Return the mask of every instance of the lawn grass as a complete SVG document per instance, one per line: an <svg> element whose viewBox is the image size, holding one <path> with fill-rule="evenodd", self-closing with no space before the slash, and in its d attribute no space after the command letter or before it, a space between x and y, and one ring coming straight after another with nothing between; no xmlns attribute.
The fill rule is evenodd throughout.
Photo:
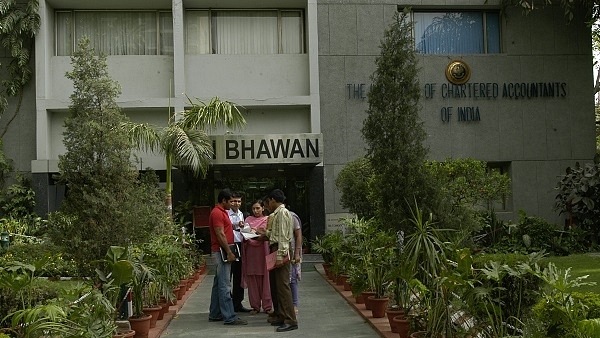
<svg viewBox="0 0 600 338"><path fill-rule="evenodd" d="M556 256L546 257L542 262L552 262L559 268L563 270L571 267L571 278L587 275L589 275L589 277L583 281L598 283L596 285L588 286L583 286L571 291L584 292L592 292L600 294L600 253L587 253L585 254L578 254L567 256Z"/></svg>

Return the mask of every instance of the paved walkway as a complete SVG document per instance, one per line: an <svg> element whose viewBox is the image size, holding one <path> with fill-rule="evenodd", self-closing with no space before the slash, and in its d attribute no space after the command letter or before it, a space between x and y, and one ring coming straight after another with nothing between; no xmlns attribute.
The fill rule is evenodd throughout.
<svg viewBox="0 0 600 338"><path fill-rule="evenodd" d="M388 336L387 332L382 332L387 324L387 318L384 326L374 324L372 318L368 319L368 313L361 314L360 305L351 304L348 292L344 293L324 277L321 265L317 264L317 269L307 268L303 270L302 280L299 285L300 310L298 315L299 329L294 331L278 333L273 326L266 322L267 315L263 313L252 315L244 313L240 314L241 318L248 320L249 324L245 326L227 326L220 322L208 322L208 311L213 275L203 275L204 278L194 284L195 289L188 292L180 305L171 309L169 316L170 321L159 321L157 328L152 329L149 338L213 337L247 337L254 336L263 338L274 337L327 337L354 338ZM245 306L250 307L245 300Z"/></svg>

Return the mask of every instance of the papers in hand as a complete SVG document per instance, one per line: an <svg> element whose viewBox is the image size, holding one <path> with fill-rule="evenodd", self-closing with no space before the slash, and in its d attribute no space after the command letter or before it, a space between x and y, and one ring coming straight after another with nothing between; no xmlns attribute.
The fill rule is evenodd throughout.
<svg viewBox="0 0 600 338"><path fill-rule="evenodd" d="M244 232L242 231L241 233L246 240L251 239L258 237L259 237L259 235L251 232Z"/></svg>

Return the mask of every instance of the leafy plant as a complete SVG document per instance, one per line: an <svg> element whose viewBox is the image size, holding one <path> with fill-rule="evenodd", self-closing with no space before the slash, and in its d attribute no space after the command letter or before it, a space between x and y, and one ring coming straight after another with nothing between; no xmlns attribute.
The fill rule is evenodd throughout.
<svg viewBox="0 0 600 338"><path fill-rule="evenodd" d="M536 265L531 271L549 286L549 289L543 293L543 301L534 307L534 314L539 318L543 320L546 325L546 330L547 337L561 337L570 332L576 331L579 322L586 319L586 308L583 303L572 296L571 291L580 286L596 282L586 282L587 275L572 278L570 274L570 268L563 270L557 269L553 263L549 263L548 266L543 269Z"/></svg>
<svg viewBox="0 0 600 338"><path fill-rule="evenodd" d="M64 289L60 299L55 300L56 305L60 305L67 310L67 319L76 325L73 329L77 331L78 336L91 338L110 337L115 331L117 327L114 320L115 309L111 301L107 298L98 290L87 285L79 283L73 287Z"/></svg>
<svg viewBox="0 0 600 338"><path fill-rule="evenodd" d="M143 260L143 254L139 254L133 262L133 275L131 287L133 306L133 317L140 318L145 316L143 310L145 302L144 295L145 290L151 282L155 281L155 270L146 265Z"/></svg>
<svg viewBox="0 0 600 338"><path fill-rule="evenodd" d="M370 187L369 183L373 174L373 169L370 162L364 157L360 157L347 163L339 173L335 181L336 187L341 193L340 204L350 212L356 215L360 219L362 218L367 219L374 217L375 205L372 205L372 199L368 198L364 198L365 195L370 196Z"/></svg>
<svg viewBox="0 0 600 338"><path fill-rule="evenodd" d="M364 291L372 291L375 289L373 281L369 274L369 252L372 248L370 246L370 240L378 231L373 219L355 218L357 219L344 219L343 222L347 230L344 238L346 250L341 253L344 258L345 264L345 272L349 277L352 292L355 296L359 296Z"/></svg>
<svg viewBox="0 0 600 338"><path fill-rule="evenodd" d="M0 116L4 117L6 111L8 98L17 98L17 102L15 110L11 117L7 121L1 133L0 131L0 138L3 138L10 125L20 111L24 89L31 80L33 72L31 66L31 58L34 54L33 50L34 46L34 38L40 28L39 4L38 0L28 0L24 2L11 0L3 1L0 5L0 46L10 46L9 62L7 67L8 71L8 76L3 78L0 82ZM10 166L6 166L4 151L1 149L0 180L4 184L4 177L7 173Z"/></svg>
<svg viewBox="0 0 600 338"><path fill-rule="evenodd" d="M562 176L556 187L557 193L555 200L555 209L569 216L571 227L576 226L581 227L591 233L590 240L595 242L600 232L600 159L597 155L593 164L588 163L582 166L577 162L574 167L567 167L566 174Z"/></svg>
<svg viewBox="0 0 600 338"><path fill-rule="evenodd" d="M489 169L486 162L476 160L469 158L462 158L460 159L447 159L444 161L428 161L425 166L434 176L441 180L443 189L447 190L454 206L461 205L465 205L471 207L482 207L488 210L492 210L495 202L500 202L510 194L510 178L496 170Z"/></svg>
<svg viewBox="0 0 600 338"><path fill-rule="evenodd" d="M19 219L36 217L34 209L36 204L35 201L35 192L31 186L31 181L29 177L22 173L17 173L15 177L16 183L11 185L5 189L4 194L0 200L0 207L2 211L2 215L5 217Z"/></svg>
<svg viewBox="0 0 600 338"><path fill-rule="evenodd" d="M9 266L11 261L19 260L21 263L33 265L37 261L43 260L47 261L36 274L43 277L79 276L77 265L74 261L65 255L59 247L47 242L40 243L18 243L10 246L3 255L0 255L0 266Z"/></svg>
<svg viewBox="0 0 600 338"><path fill-rule="evenodd" d="M442 233L446 230L434 228L433 214L429 213L428 218L425 218L423 210L415 202L414 207L409 207L411 217L407 220L412 226L412 232L408 235L403 255L403 260L408 266L407 268L415 272L415 277L427 286L432 285L433 281L440 276L441 272L445 269L446 258L445 253L445 246L441 238Z"/></svg>
<svg viewBox="0 0 600 338"><path fill-rule="evenodd" d="M9 315L11 319L11 325L10 332L18 337L28 338L31 337L57 336L74 336L77 334L76 325L67 318L67 311L61 306L53 304L39 305L29 308L19 310Z"/></svg>
<svg viewBox="0 0 600 338"><path fill-rule="evenodd" d="M335 254L339 251L339 247L341 247L341 243L343 236L341 231L335 231L326 234L320 237L316 236L312 243L312 249L317 253L321 254L323 258L326 263L333 263Z"/></svg>
<svg viewBox="0 0 600 338"><path fill-rule="evenodd" d="M392 270L397 263L394 251L395 245L393 236L383 231L379 231L369 238L367 244L367 250L364 252L366 264L367 276L375 292L375 298L383 298L386 294L387 289L392 281Z"/></svg>
<svg viewBox="0 0 600 338"><path fill-rule="evenodd" d="M60 287L58 283L49 281L45 279L34 278L31 283L21 288L17 287L0 286L0 327L10 326L10 318L6 316L16 311L23 309L23 297L25 298L24 302L28 308L37 305L46 304L50 300L59 297ZM6 321L2 322L2 318L7 318ZM0 277L2 280L5 277Z"/></svg>
<svg viewBox="0 0 600 338"><path fill-rule="evenodd" d="M35 279L37 270L38 271L47 263L47 259L42 259L44 260L36 261L33 265L24 263L17 261L8 262L7 266L0 267L0 287L8 288L18 294L22 305L21 309L25 309L32 306L31 301L31 286Z"/></svg>

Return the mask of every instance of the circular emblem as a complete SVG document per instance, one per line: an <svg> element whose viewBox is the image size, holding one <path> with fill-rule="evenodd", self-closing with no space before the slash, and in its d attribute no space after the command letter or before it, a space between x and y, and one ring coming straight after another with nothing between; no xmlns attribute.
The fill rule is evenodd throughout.
<svg viewBox="0 0 600 338"><path fill-rule="evenodd" d="M451 83L456 84L463 84L467 82L470 77L470 71L469 67L465 62L461 61L453 61L449 63L446 69L446 77Z"/></svg>

